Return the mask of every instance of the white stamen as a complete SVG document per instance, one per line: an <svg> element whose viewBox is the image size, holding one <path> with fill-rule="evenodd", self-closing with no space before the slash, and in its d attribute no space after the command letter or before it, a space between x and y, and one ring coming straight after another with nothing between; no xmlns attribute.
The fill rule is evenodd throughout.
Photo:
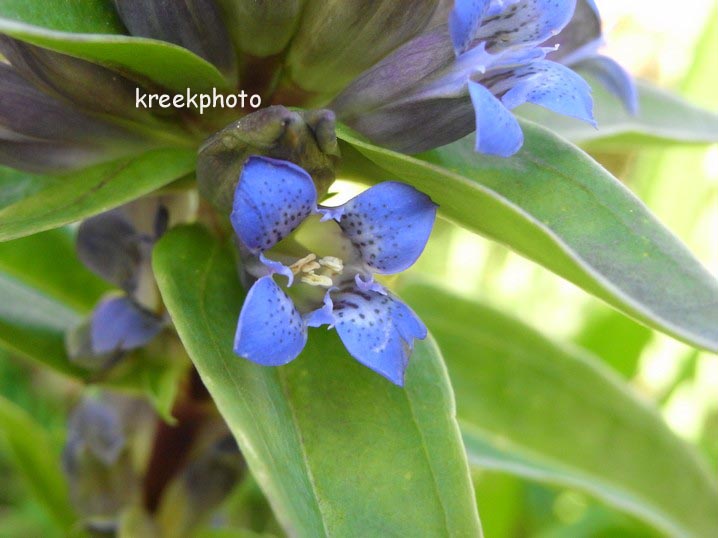
<svg viewBox="0 0 718 538"><path fill-rule="evenodd" d="M330 256L326 256L318 260L318 263L322 266L328 269L334 273L338 274L342 272L344 267L342 260L336 257Z"/></svg>
<svg viewBox="0 0 718 538"><path fill-rule="evenodd" d="M314 286L319 286L328 288L333 285L333 281L329 276L323 275L317 275L313 273L308 273L301 276L301 282Z"/></svg>
<svg viewBox="0 0 718 538"><path fill-rule="evenodd" d="M316 259L316 254L311 253L306 256L302 258L294 263L289 267L293 274L297 274L304 269L303 267Z"/></svg>
<svg viewBox="0 0 718 538"><path fill-rule="evenodd" d="M311 261L302 266L301 271L305 273L310 273L321 267L320 263L318 263L315 261Z"/></svg>

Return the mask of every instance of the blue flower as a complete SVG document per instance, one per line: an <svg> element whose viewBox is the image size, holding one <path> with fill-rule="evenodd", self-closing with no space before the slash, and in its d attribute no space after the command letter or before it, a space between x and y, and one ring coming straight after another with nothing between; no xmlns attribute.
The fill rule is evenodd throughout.
<svg viewBox="0 0 718 538"><path fill-rule="evenodd" d="M308 328L328 325L335 328L350 354L356 359L398 385L403 385L404 373L416 338L426 338L426 328L409 307L374 280L374 274L393 274L404 270L413 264L424 248L434 223L437 206L425 195L407 185L395 182L380 183L338 207L317 206L317 191L308 173L294 163L257 156L247 159L236 189L231 220L245 259L245 269L256 281L249 291L240 314L234 345L236 354L263 365L274 366L286 364L298 356L306 344ZM275 281L275 274L287 277L285 289Z"/></svg>
<svg viewBox="0 0 718 538"><path fill-rule="evenodd" d="M339 118L378 143L409 153L421 152L453 141L476 129L476 151L508 157L520 149L524 139L521 129L511 110L525 103L531 103L594 124L589 84L565 65L546 59L553 48L540 45L557 34L570 22L577 0L456 0L450 13L448 27L418 37L359 77L331 105Z"/></svg>
<svg viewBox="0 0 718 538"><path fill-rule="evenodd" d="M546 56L552 60L593 75L605 88L619 98L628 112L634 115L638 113L638 98L637 91L633 78L614 60L597 52L604 43L602 32L600 15L594 0L578 0L574 14L568 25L557 35L547 40L543 45L556 48Z"/></svg>

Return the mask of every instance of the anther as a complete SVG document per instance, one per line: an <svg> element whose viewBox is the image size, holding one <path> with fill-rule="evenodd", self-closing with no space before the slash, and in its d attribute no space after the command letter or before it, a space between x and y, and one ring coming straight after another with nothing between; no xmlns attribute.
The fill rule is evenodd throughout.
<svg viewBox="0 0 718 538"><path fill-rule="evenodd" d="M328 288L332 286L333 282L331 278L327 276L323 275L318 275L311 273L306 273L300 278L301 282L314 286L319 286Z"/></svg>
<svg viewBox="0 0 718 538"><path fill-rule="evenodd" d="M342 260L336 257L330 256L326 256L318 260L318 264L328 269L332 272L338 274L342 272L344 267Z"/></svg>

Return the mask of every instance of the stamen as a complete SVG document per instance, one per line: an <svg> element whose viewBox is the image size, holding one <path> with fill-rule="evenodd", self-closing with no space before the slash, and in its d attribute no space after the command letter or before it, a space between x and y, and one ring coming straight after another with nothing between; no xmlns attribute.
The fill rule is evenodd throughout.
<svg viewBox="0 0 718 538"><path fill-rule="evenodd" d="M343 271L344 265L341 259L331 256L325 256L318 260L316 254L311 253L290 265L290 269L295 276L301 274L300 281L313 286L331 287L333 284L332 276L339 274ZM318 270L321 274L316 274Z"/></svg>
<svg viewBox="0 0 718 538"><path fill-rule="evenodd" d="M317 275L313 273L306 273L300 278L301 282L314 286L319 286L328 288L333 285L333 281L329 276L323 275Z"/></svg>
<svg viewBox="0 0 718 538"><path fill-rule="evenodd" d="M321 267L320 263L317 263L316 261L312 261L302 266L301 271L306 273L310 273Z"/></svg>
<svg viewBox="0 0 718 538"><path fill-rule="evenodd" d="M306 256L302 258L294 263L289 267L293 274L295 275L302 271L304 266L312 262L316 259L316 254L311 253Z"/></svg>
<svg viewBox="0 0 718 538"><path fill-rule="evenodd" d="M342 272L344 267L342 260L336 257L330 256L326 256L318 260L318 264L328 269L333 273L338 274Z"/></svg>

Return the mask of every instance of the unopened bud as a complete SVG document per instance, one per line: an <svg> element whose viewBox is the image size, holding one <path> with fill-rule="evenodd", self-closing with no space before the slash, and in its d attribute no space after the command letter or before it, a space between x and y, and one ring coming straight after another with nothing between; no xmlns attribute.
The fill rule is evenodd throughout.
<svg viewBox="0 0 718 538"><path fill-rule="evenodd" d="M324 195L335 178L335 168L339 155L334 128L334 114L330 111L293 111L281 106L273 106L248 115L209 138L200 149L197 165L197 176L200 193L226 214L231 211L234 192L244 163L250 155L259 155L291 161L305 169L312 177L320 197Z"/></svg>

